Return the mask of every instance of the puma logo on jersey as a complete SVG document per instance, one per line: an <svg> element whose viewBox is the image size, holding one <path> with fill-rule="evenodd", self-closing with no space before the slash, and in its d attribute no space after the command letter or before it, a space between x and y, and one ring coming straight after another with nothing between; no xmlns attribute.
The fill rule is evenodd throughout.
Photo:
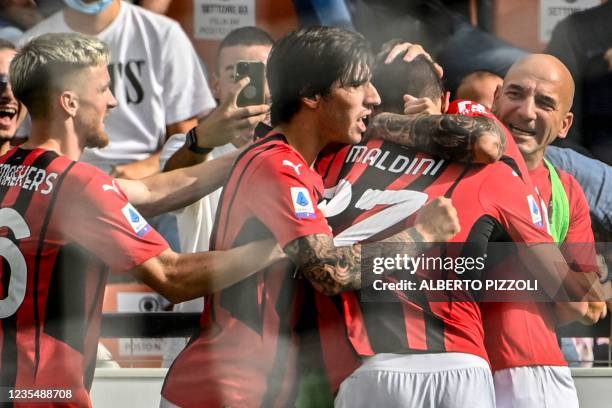
<svg viewBox="0 0 612 408"><path fill-rule="evenodd" d="M297 164L297 165L288 160L284 159L286 160L283 160L282 165L287 166L293 168L297 175L300 176L301 174L299 168L303 165L301 164Z"/></svg>
<svg viewBox="0 0 612 408"><path fill-rule="evenodd" d="M121 195L115 183L115 180L112 180L112 185L104 184L102 186L103 191L114 191L119 195Z"/></svg>

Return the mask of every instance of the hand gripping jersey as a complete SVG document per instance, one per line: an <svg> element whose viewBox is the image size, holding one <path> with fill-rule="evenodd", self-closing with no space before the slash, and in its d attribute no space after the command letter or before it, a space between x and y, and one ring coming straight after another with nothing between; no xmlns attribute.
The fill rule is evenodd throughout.
<svg viewBox="0 0 612 408"><path fill-rule="evenodd" d="M0 385L3 389L55 389L70 390L71 396L44 405L58 407L77 407L90 406L88 391L92 381L100 326L100 314L108 267L119 272L127 271L167 249L167 245L129 203L112 178L90 165L73 161L54 152L41 149L28 150L16 148L0 158L0 345ZM14 403L16 407L41 406L41 399ZM3 402L9 396L2 394Z"/></svg>
<svg viewBox="0 0 612 408"><path fill-rule="evenodd" d="M450 163L403 146L379 140L371 140L361 144L328 151L319 162L318 169L324 177L327 196L332 197L324 209L338 245L367 240L377 241L409 225L414 221L413 214L426 202L438 196L450 196L459 216L462 231L451 241L457 243L470 242L481 248L499 236L506 236L516 242L552 242L543 219L534 219L532 204L537 196L528 177L524 163L511 139L508 148L516 159L506 156L500 162L487 166ZM487 359L480 310L477 304L471 301L435 302L429 301L426 295L415 292L413 297L406 297L404 293L386 291L377 302L360 302L357 293L343 293L339 302L320 299L319 319L322 327L330 327L337 316L343 314L346 333L355 351L362 356L384 353L460 352L474 354ZM322 332L323 350L329 365L334 366L338 340Z"/></svg>
<svg viewBox="0 0 612 408"><path fill-rule="evenodd" d="M182 407L286 407L295 396L295 371L297 362L298 328L302 313L302 305L310 285L300 278L291 262L284 260L206 299L207 303L201 319L201 331L176 359L167 376L162 393L165 399ZM251 146L239 157L224 188L219 205L211 241L215 250L227 249L260 239L272 237L283 247L298 238L314 234L331 234L328 224L316 204L322 198L323 186L321 178L287 142L281 134L264 137Z"/></svg>

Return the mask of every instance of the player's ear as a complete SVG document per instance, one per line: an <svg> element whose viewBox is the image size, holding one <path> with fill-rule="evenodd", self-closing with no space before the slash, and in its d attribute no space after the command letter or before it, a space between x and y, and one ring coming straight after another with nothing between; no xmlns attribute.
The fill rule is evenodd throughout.
<svg viewBox="0 0 612 408"><path fill-rule="evenodd" d="M560 130L559 128L558 138L565 138L567 135L570 129L573 122L573 113L571 112L567 112L562 122Z"/></svg>
<svg viewBox="0 0 612 408"><path fill-rule="evenodd" d="M445 91L441 96L441 113L445 114L447 110L450 103L450 91Z"/></svg>
<svg viewBox="0 0 612 408"><path fill-rule="evenodd" d="M72 117L76 116L76 113L79 107L79 103L78 96L74 92L70 91L63 91L59 97L59 103L62 108L68 115Z"/></svg>
<svg viewBox="0 0 612 408"><path fill-rule="evenodd" d="M210 81L211 89L213 96L220 104L220 81L218 76L216 73L212 73L210 77Z"/></svg>
<svg viewBox="0 0 612 408"><path fill-rule="evenodd" d="M316 109L318 106L321 99L321 96L318 94L313 96L303 97L301 98L302 102L303 103L308 107L312 109Z"/></svg>
<svg viewBox="0 0 612 408"><path fill-rule="evenodd" d="M494 113L498 112L497 105L502 92L503 84L498 84L494 92L493 100L491 108L491 111Z"/></svg>

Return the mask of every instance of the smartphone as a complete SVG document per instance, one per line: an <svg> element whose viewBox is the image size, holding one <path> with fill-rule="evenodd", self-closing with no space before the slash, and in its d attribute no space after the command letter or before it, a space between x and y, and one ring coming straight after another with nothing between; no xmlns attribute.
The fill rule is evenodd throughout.
<svg viewBox="0 0 612 408"><path fill-rule="evenodd" d="M259 61L238 61L234 67L234 77L236 82L247 76L250 78L250 82L240 93L237 98L237 106L241 107L246 106L263 104L265 100L264 83L265 85L265 66L263 62Z"/></svg>

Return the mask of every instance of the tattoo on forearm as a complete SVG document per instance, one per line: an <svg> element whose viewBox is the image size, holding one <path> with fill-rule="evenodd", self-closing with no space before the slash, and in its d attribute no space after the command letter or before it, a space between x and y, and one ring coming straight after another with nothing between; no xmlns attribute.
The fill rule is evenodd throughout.
<svg viewBox="0 0 612 408"><path fill-rule="evenodd" d="M505 133L496 123L493 119L482 117L474 117L458 115L429 115L425 114L409 115L403 115L388 113L381 113L374 118L368 129L367 137L381 139L421 149L431 154L450 160L469 161L473 153L473 146L480 136L486 132L497 134L500 138L503 148L506 142Z"/></svg>
<svg viewBox="0 0 612 408"><path fill-rule="evenodd" d="M288 244L284 249L285 253L289 256L298 267L303 275L308 278L316 290L328 295L336 294L344 290L353 290L361 287L361 247L357 245L346 247L335 247L332 238L323 234L316 234L297 239Z"/></svg>
<svg viewBox="0 0 612 408"><path fill-rule="evenodd" d="M400 232L384 240L370 244L360 244L344 247L335 247L332 238L323 234L316 234L297 239L285 246L284 251L298 267L300 271L311 283L317 290L327 295L333 295L343 291L359 289L363 286L368 286L376 279L380 278L380 275L375 275L370 271L362 271L361 265L362 259L362 246L371 245L372 250L370 255L385 257L394 257L397 253L397 246L385 246L383 242L399 242L414 245L406 245L404 253L408 256L416 256L428 249L429 245L414 227Z"/></svg>

